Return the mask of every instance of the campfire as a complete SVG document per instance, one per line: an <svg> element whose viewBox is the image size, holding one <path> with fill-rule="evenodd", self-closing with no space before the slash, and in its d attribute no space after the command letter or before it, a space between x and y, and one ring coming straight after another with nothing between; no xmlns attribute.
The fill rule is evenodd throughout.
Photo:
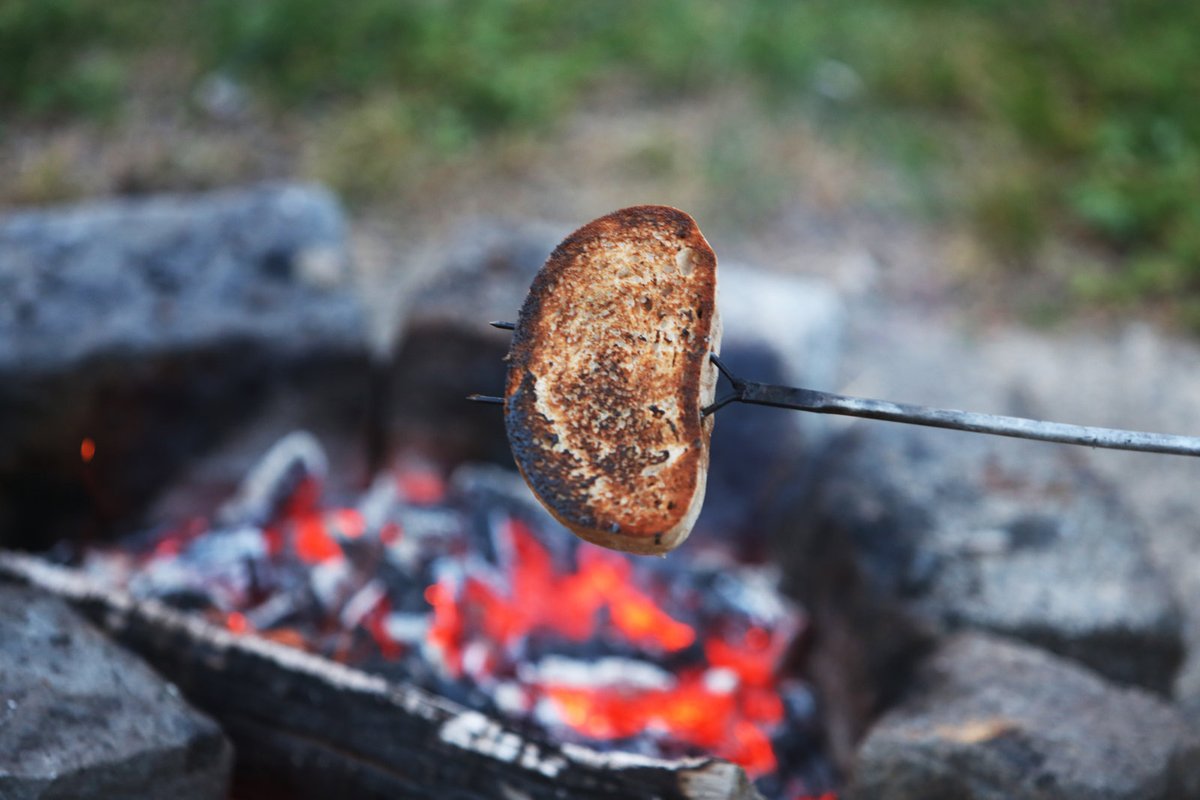
<svg viewBox="0 0 1200 800"><path fill-rule="evenodd" d="M819 753L812 688L789 670L789 657L806 633L804 612L776 592L768 570L740 564L713 546L664 559L638 559L572 538L528 497L517 475L492 467L462 467L447 479L428 464L407 460L382 473L363 496L340 503L325 494L325 457L313 436L294 432L267 453L232 498L212 514L83 553L82 570L104 583L205 616L236 634L260 636L393 679L406 681L552 738L662 758L710 754L742 766L769 796L815 797L828 790L832 778Z"/></svg>
<svg viewBox="0 0 1200 800"><path fill-rule="evenodd" d="M677 514L669 531L696 525L686 543L611 507L572 518L547 473L531 487L512 468L510 394L503 358L522 333L490 330L485 320L510 320L561 231L480 227L405 304L390 353L380 352L345 264L344 222L331 196L298 186L22 215L0 226L0 271L29 292L1 297L0 578L10 596L0 672L25 682L0 702L10 724L4 751L29 785L43 786L42 763L66 764L50 780L122 781L145 795L179 780L209 787L205 800L401 796L786 800L883 795L900 785L964 796L1007 796L1033 781L1079 797L1098 787L1136 786L1139 798L1196 785L1199 744L1168 695L1187 653L1183 613L1122 496L1077 451L927 430L823 425L823 417L749 408L748 403L1163 452L1188 452L1193 440L902 405L794 387L835 386L844 308L821 283L725 265L720 309L728 341L692 365L720 381L703 418L719 414L709 458L684 467L685 478L709 468L702 515ZM97 684L91 714L71 694L71 682L44 678L68 666ZM179 733L168 752L159 737L102 736L119 716L137 729ZM654 475L663 450L629 450L631 474ZM463 398L503 388L505 412ZM645 426L676 421L655 397ZM635 557L594 546L603 541L667 558ZM97 264L120 290L95 292ZM55 715L66 706L75 722L68 737Z"/></svg>

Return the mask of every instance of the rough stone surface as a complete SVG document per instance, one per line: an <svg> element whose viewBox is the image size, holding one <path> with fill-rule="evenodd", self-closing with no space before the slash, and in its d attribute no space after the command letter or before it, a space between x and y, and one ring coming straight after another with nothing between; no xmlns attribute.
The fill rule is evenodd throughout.
<svg viewBox="0 0 1200 800"><path fill-rule="evenodd" d="M26 588L0 583L0 750L0 796L6 800L108 800L168 797L178 800L225 800L232 760L230 747L216 723L187 706L176 690L136 658L112 644L57 599Z"/></svg>
<svg viewBox="0 0 1200 800"><path fill-rule="evenodd" d="M436 249L438 264L428 270L428 279L408 295L393 342L394 357L387 383L387 440L397 450L414 451L448 466L472 459L512 463L500 408L470 403L463 398L472 393L503 395L506 357L511 334L488 326L494 320L514 321L534 275L560 240L571 231L568 226L542 225L511 226L487 221L465 222L455 239Z"/></svg>
<svg viewBox="0 0 1200 800"><path fill-rule="evenodd" d="M969 327L953 316L894 305L866 308L854 316L855 334L849 338L847 360L858 393L1093 425L1200 435L1200 345L1139 322L1104 331L1075 326L1048 335L1011 326ZM1186 600L1200 595L1200 491L1200 459L1080 448L1073 450L1126 499L1146 549L1181 603L1188 657L1177 678L1174 692L1200 729L1200 606Z"/></svg>
<svg viewBox="0 0 1200 800"><path fill-rule="evenodd" d="M866 739L856 760L846 800L1044 800L1056 798L1079 800L1183 800L1200 796L1200 740L1171 707L1146 691L1115 687L1090 671L1031 647L985 635L961 634L949 639L919 669L916 683L900 705L883 717Z"/></svg>
<svg viewBox="0 0 1200 800"><path fill-rule="evenodd" d="M811 511L823 535L849 536L866 586L942 628L978 627L1024 639L1085 663L1109 678L1167 692L1183 655L1180 614L1162 576L1146 557L1132 518L1115 489L1085 467L1071 448L914 428L873 426L846 437L833 455Z"/></svg>
<svg viewBox="0 0 1200 800"><path fill-rule="evenodd" d="M255 418L281 416L291 422L320 419L348 429L366 424L370 377L365 318L349 278L344 219L331 195L313 187L279 185L193 196L165 196L103 202L0 217L0 529L8 545L41 546L67 532L100 531L139 512L181 466L218 447L225 436ZM85 436L95 442L94 460L82 464L80 445ZM278 414L267 409L279 404L304 411Z"/></svg>
<svg viewBox="0 0 1200 800"><path fill-rule="evenodd" d="M1167 693L1184 655L1181 615L1162 574L1148 559L1135 522L1112 485L1101 480L1080 461L1080 451L1067 447L879 423L860 423L831 443L813 494L798 505L775 539L790 589L810 609L819 635L811 657L813 675L830 705L829 736L838 759L844 764L874 716L902 689L913 661L937 635L964 628L984 629L1022 639L1088 665L1109 678Z"/></svg>

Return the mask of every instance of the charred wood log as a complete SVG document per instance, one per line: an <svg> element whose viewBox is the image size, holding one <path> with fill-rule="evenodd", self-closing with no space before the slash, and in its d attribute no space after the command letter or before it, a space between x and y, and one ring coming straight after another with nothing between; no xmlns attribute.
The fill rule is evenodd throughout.
<svg viewBox="0 0 1200 800"><path fill-rule="evenodd" d="M404 685L260 638L235 634L154 601L142 601L98 585L76 572L23 554L0 552L0 578L27 584L63 598L124 646L140 655L182 690L191 702L218 719L235 745L237 783L256 797L322 798L331 796L441 798L639 798L669 800L752 800L759 797L740 768L717 759L697 758L669 761L619 753L602 753L574 744L555 744L515 732L491 718L408 685Z"/></svg>

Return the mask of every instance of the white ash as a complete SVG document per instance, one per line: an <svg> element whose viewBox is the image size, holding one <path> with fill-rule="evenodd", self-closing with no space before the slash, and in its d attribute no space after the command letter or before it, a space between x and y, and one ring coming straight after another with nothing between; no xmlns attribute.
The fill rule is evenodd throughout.
<svg viewBox="0 0 1200 800"><path fill-rule="evenodd" d="M384 619L384 630L390 638L398 643L409 645L417 645L426 640L430 622L428 613L400 612L391 612Z"/></svg>
<svg viewBox="0 0 1200 800"><path fill-rule="evenodd" d="M676 678L666 670L644 661L618 657L607 657L594 660L580 660L557 655L545 657L535 664L521 664L517 672L522 681L531 684L556 685L591 688L604 686L667 690L676 686Z"/></svg>

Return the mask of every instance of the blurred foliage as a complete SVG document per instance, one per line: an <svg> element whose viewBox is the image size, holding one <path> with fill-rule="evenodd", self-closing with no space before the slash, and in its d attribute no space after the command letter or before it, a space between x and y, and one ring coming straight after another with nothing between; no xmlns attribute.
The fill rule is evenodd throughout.
<svg viewBox="0 0 1200 800"><path fill-rule="evenodd" d="M895 140L893 156L919 171L937 165L957 172L969 195L964 206L977 229L1009 263L1032 265L1045 236L1065 234L1115 254L1120 273L1081 280L1081 290L1098 299L1200 295L1200 5L1157 0L857 0L611 0L601 3L565 3L558 0L36 0L3 0L0 4L0 117L102 117L117 114L150 55L164 51L184 56L187 82L218 73L242 82L277 115L318 115L341 122L320 128L329 151L313 156L318 170L343 175L350 191L371 194L372 155L404 160L416 152L453 153L498 132L535 128L555 121L600 80L618 80L657 95L703 91L722 82L758 86L772 108L806 105L872 120L877 135ZM879 123L881 113L940 122L937 129ZM724 175L740 163L733 144L712 167Z"/></svg>
<svg viewBox="0 0 1200 800"><path fill-rule="evenodd" d="M107 3L102 0L7 0L0 4L0 111L7 113L18 111L38 115L54 112L81 112L100 116L113 109L125 78L124 71L129 51L140 49L146 41L136 21L138 0L121 3Z"/></svg>

